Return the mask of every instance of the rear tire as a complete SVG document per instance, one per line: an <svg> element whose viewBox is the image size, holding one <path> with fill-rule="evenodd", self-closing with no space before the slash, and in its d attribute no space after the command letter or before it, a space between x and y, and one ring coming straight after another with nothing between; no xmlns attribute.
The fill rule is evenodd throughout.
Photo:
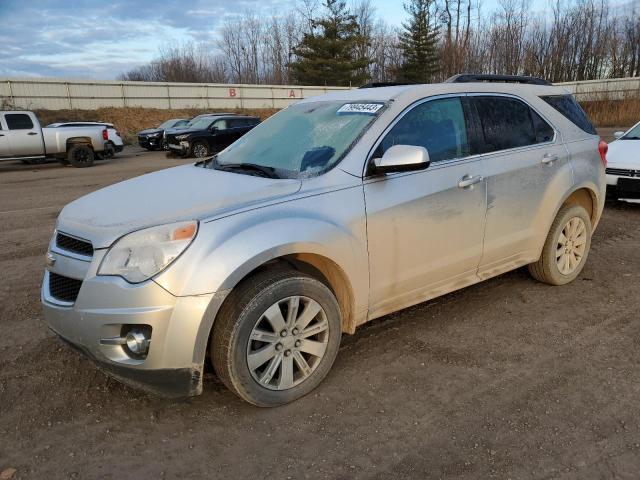
<svg viewBox="0 0 640 480"><path fill-rule="evenodd" d="M221 308L214 323L211 345L211 359L217 375L230 390L248 402L260 407L273 407L291 402L309 393L322 381L329 371L337 355L341 337L341 313L335 297L329 288L315 278L294 270L275 270L271 269L258 274L244 281L233 290Z"/></svg>
<svg viewBox="0 0 640 480"><path fill-rule="evenodd" d="M70 147L67 153L67 159L70 164L74 167L79 168L83 168L92 166L94 162L95 157L94 152L92 148L85 144L77 144Z"/></svg>
<svg viewBox="0 0 640 480"><path fill-rule="evenodd" d="M552 285L564 285L574 280L581 272L586 262L590 248L592 231L590 218L586 210L578 205L566 205L560 209L550 228L540 259L528 266L530 274L538 281Z"/></svg>

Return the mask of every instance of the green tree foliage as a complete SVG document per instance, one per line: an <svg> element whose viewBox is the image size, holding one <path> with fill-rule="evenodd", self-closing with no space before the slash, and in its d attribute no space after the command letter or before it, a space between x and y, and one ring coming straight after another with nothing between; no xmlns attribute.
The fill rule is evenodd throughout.
<svg viewBox="0 0 640 480"><path fill-rule="evenodd" d="M410 17L409 21L403 24L403 30L400 36L399 46L403 53L403 62L398 73L398 80L413 83L428 83L433 81L435 74L439 71L438 40L438 29L432 9L434 8L434 0L411 0L403 6Z"/></svg>
<svg viewBox="0 0 640 480"><path fill-rule="evenodd" d="M298 58L292 65L292 73L297 82L304 85L331 85L340 86L359 85L366 80L366 67L369 63L369 59L359 56L357 47L367 40L363 37L355 16L347 10L345 2L341 0L326 0L324 6L328 13L322 18L313 20L313 26L312 31L304 34L301 43L293 50Z"/></svg>

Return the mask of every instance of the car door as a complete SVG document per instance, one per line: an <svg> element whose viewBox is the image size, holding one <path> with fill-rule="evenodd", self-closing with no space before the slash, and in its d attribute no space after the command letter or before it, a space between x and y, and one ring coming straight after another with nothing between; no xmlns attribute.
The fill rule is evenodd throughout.
<svg viewBox="0 0 640 480"><path fill-rule="evenodd" d="M38 157L44 155L44 146L41 129L35 124L30 116L26 113L14 112L16 113L4 113L4 121L7 128L5 135L8 139L9 146L12 157Z"/></svg>
<svg viewBox="0 0 640 480"><path fill-rule="evenodd" d="M414 145L426 147L432 164L426 169L421 171L366 177L364 183L370 268L370 318L375 317L428 299L475 282L478 265L481 258L486 204L486 189L482 161L471 153L469 138L470 132L463 97L454 96L427 100L415 105L392 124L374 150L373 158L378 158L392 145Z"/></svg>
<svg viewBox="0 0 640 480"><path fill-rule="evenodd" d="M481 147L487 185L488 202L483 255L479 270L479 277L486 278L537 260L540 246L547 234L549 219L553 217L555 207L572 181L571 168L566 150L552 125L527 103L513 96L480 94L468 96L477 116L479 143Z"/></svg>
<svg viewBox="0 0 640 480"><path fill-rule="evenodd" d="M10 147L9 139L8 134L4 120L0 114L0 158L7 157L11 158L12 154Z"/></svg>
<svg viewBox="0 0 640 480"><path fill-rule="evenodd" d="M229 124L227 119L219 119L214 122L212 126L214 127L213 134L210 138L210 147L212 152L218 152L222 150L232 143L231 136L231 132L229 128Z"/></svg>

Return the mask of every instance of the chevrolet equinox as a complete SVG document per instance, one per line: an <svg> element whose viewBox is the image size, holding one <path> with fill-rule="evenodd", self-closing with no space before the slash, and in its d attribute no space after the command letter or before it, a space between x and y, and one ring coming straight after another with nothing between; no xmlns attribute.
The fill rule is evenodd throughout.
<svg viewBox="0 0 640 480"><path fill-rule="evenodd" d="M256 406L277 406L297 399L314 389L328 373L338 353L342 335L371 320L526 265L534 279L555 286L573 281L583 269L604 203L606 150L582 109L568 92L537 78L460 75L440 84L402 85L348 90L305 99L287 107L214 156L195 163L151 173L98 190L70 203L61 211L49 247L41 297L46 321L57 335L95 361L98 366L122 382L164 396L177 397L201 394L204 363L211 362L217 375L232 392Z"/></svg>

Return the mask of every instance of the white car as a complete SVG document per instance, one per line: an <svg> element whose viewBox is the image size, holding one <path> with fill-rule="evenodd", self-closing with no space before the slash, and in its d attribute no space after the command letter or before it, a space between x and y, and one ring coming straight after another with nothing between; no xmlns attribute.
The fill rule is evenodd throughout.
<svg viewBox="0 0 640 480"><path fill-rule="evenodd" d="M615 132L616 140L610 143L607 154L608 164L606 169L608 190L608 194L617 198L633 200L640 200L640 121L626 132Z"/></svg>
<svg viewBox="0 0 640 480"><path fill-rule="evenodd" d="M54 123L47 126L47 128L68 127L90 127L103 126L107 129L108 135L108 140L106 143L107 150L104 154L105 157L111 157L114 153L118 153L122 151L124 147L124 143L119 132L112 123L100 122L61 122L59 123ZM111 149L111 153L107 151Z"/></svg>

